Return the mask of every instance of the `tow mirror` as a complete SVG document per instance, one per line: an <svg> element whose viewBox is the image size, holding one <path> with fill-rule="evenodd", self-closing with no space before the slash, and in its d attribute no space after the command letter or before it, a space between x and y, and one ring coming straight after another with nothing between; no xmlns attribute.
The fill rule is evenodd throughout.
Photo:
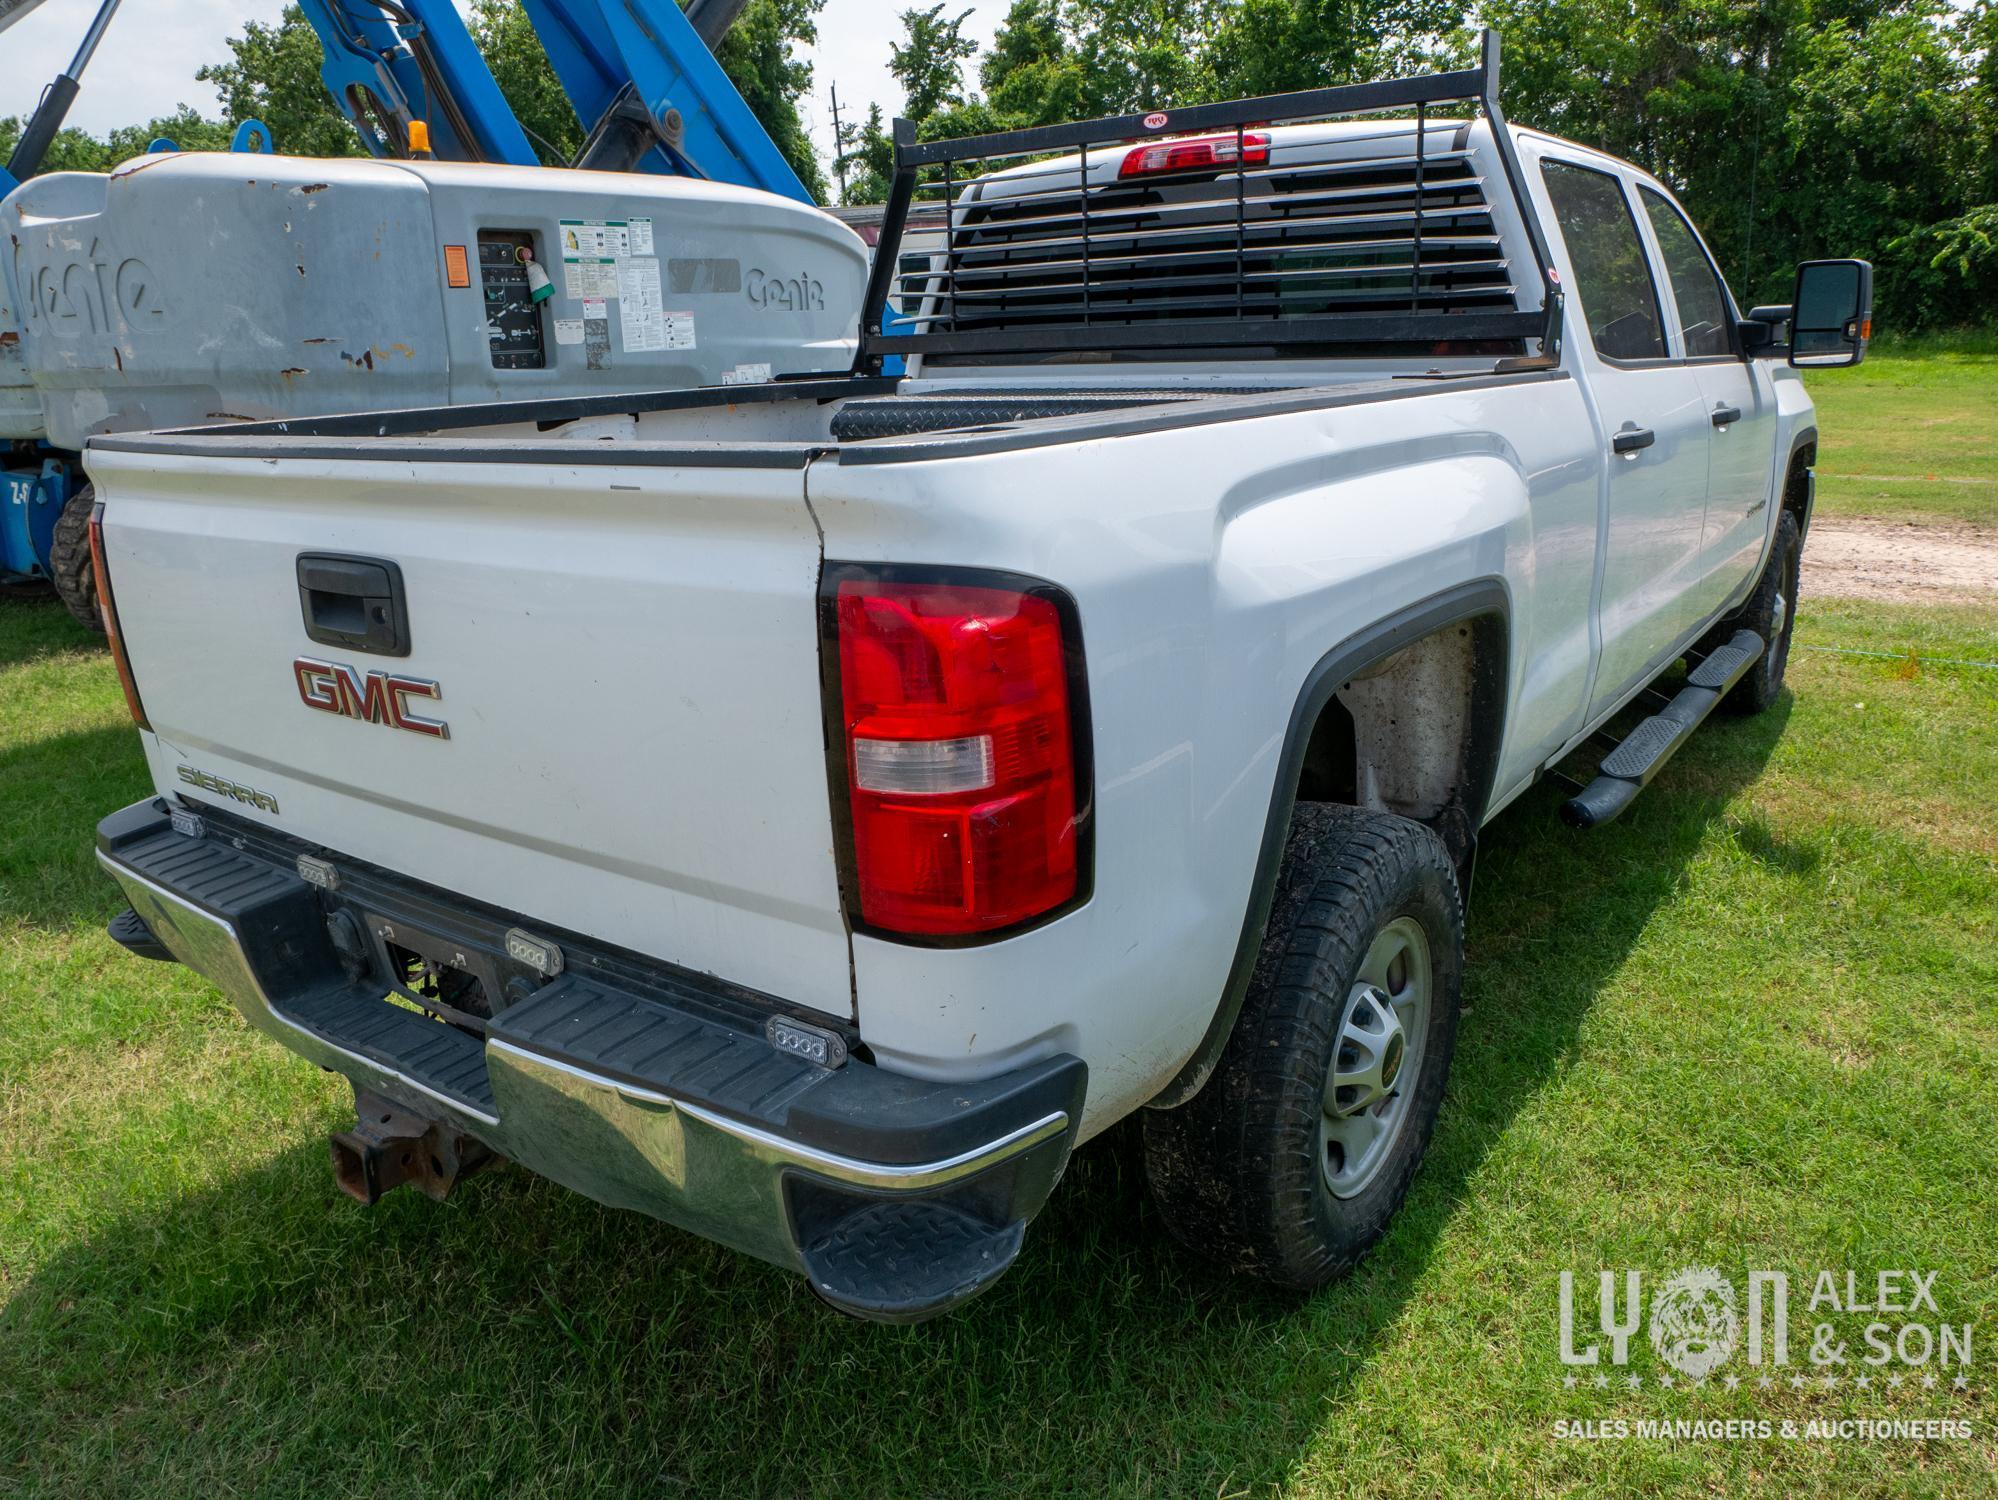
<svg viewBox="0 0 1998 1500"><path fill-rule="evenodd" d="M1798 266L1792 310L1788 360L1792 366L1810 368L1855 366L1863 360L1872 329L1872 266L1868 261L1853 259L1807 261Z"/></svg>

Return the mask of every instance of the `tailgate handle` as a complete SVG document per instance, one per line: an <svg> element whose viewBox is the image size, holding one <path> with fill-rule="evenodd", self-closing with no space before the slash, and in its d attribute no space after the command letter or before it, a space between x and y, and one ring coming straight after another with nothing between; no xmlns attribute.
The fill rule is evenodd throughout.
<svg viewBox="0 0 1998 1500"><path fill-rule="evenodd" d="M310 640L359 652L399 657L410 654L410 639L404 586L399 566L394 561L342 554L306 553L297 557L297 578L305 629Z"/></svg>

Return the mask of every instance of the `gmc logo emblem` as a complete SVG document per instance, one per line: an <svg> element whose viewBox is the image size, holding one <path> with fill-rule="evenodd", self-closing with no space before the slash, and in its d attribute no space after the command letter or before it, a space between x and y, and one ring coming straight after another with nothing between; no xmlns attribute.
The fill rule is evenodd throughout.
<svg viewBox="0 0 1998 1500"><path fill-rule="evenodd" d="M407 700L413 697L441 699L441 690L437 682L376 670L363 674L353 667L299 656L292 665L299 695L304 705L317 710L442 739L449 739L448 725L442 721L421 717L410 712Z"/></svg>

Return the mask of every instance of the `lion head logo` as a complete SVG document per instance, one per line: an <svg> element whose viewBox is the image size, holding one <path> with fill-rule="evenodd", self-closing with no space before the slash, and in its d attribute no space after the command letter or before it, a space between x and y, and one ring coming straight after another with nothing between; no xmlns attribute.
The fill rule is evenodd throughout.
<svg viewBox="0 0 1998 1500"><path fill-rule="evenodd" d="M1739 1324L1735 1292L1730 1282L1715 1268L1691 1266L1670 1277L1653 1300L1649 1329L1650 1340L1661 1360L1693 1379L1703 1378L1727 1359L1737 1343Z"/></svg>

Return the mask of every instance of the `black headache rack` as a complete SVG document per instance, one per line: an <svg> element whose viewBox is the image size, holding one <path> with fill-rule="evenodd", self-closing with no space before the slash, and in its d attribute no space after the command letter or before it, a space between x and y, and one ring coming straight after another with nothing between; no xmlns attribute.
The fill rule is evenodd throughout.
<svg viewBox="0 0 1998 1500"><path fill-rule="evenodd" d="M921 144L908 121L894 122L895 173L861 317L861 373L880 373L885 357L914 354L992 359L1169 350L1274 349L1525 355L1530 341L1547 363L1559 356L1562 297L1498 101L1499 37L1485 31L1476 68ZM1509 193L1532 249L1541 307L1521 311L1519 277L1493 213L1493 188ZM1487 119L1504 182L1487 183L1470 148L1467 122L1431 120L1432 105L1471 102ZM1377 131L1277 132L1269 128L1386 114ZM1089 162L1090 151L1132 146L1122 162ZM910 217L927 212L941 222L919 232ZM912 231L936 243L911 245Z"/></svg>

